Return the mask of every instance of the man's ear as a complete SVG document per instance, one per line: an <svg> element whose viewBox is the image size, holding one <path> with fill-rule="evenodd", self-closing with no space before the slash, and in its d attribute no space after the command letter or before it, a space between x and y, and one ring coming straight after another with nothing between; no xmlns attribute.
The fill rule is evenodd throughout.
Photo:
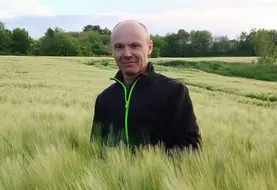
<svg viewBox="0 0 277 190"><path fill-rule="evenodd" d="M149 51L148 52L149 56L152 52L153 48L153 41L151 39L148 44Z"/></svg>

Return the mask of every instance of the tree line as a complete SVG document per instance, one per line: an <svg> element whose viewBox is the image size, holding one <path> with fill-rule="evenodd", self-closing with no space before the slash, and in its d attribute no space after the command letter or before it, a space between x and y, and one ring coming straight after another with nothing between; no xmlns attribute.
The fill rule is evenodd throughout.
<svg viewBox="0 0 277 190"><path fill-rule="evenodd" d="M250 31L242 31L237 39L230 39L226 36L214 36L209 30L197 30L187 31L183 29L179 29L176 33L169 33L163 36L157 35L151 35L154 44L154 48L151 57L195 57L218 56L262 56L266 54L267 56L276 57L277 47L277 30L253 29ZM98 25L87 25L83 27L82 31L78 32L73 31L67 32L58 27L47 29L42 37L38 39L33 39L25 28L17 28L10 30L6 28L4 23L0 21L0 54L5 55L26 55L49 56L111 56L109 44L109 36L112 32L107 28L102 28Z"/></svg>

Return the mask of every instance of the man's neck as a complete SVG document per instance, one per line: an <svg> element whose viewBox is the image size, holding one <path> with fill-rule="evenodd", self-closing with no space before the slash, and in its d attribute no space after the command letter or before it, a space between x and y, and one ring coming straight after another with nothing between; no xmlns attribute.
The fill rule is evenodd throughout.
<svg viewBox="0 0 277 190"><path fill-rule="evenodd" d="M132 76L124 76L124 79L125 83L130 84L132 83L139 74Z"/></svg>

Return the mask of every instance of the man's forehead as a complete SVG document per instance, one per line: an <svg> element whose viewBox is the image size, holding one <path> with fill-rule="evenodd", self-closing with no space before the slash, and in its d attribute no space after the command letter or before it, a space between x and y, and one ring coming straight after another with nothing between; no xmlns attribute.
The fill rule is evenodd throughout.
<svg viewBox="0 0 277 190"><path fill-rule="evenodd" d="M128 34L124 35L123 33L121 34L116 35L112 38L111 43L114 44L123 44L127 45L134 44L143 44L147 42L146 36L144 35L132 35Z"/></svg>
<svg viewBox="0 0 277 190"><path fill-rule="evenodd" d="M111 43L114 44L118 43L123 44L127 44L125 45L137 43L143 44L146 43L146 38L145 34L140 33L136 31L121 31L123 32L116 33L112 38L112 39Z"/></svg>

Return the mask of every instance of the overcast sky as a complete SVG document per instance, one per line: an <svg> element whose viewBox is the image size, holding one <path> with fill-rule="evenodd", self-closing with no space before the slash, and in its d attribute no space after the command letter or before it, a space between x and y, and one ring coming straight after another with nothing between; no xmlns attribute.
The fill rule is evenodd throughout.
<svg viewBox="0 0 277 190"><path fill-rule="evenodd" d="M7 28L12 29L16 27L26 28L32 36L36 38L42 36L48 27L60 27L67 31L81 31L84 25L91 24L111 28L119 21L125 19L137 19L148 26L150 33L163 35L169 32L176 32L181 28L189 31L193 29L208 29L215 35L227 35L232 38L240 34L241 31L248 31L252 28L264 28L277 29L277 0L194 0L188 1L182 0L140 0L136 2L127 0L73 0L0 0L0 20L4 22Z"/></svg>

